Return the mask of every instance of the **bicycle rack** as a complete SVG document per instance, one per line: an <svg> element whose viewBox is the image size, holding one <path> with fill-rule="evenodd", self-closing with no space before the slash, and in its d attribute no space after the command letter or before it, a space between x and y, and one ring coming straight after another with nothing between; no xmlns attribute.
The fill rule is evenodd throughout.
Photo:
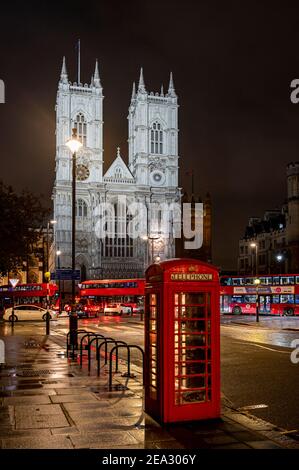
<svg viewBox="0 0 299 470"><path fill-rule="evenodd" d="M70 334L70 330L67 334L66 339L66 354L68 358L68 355L70 348L71 350L70 346L69 341ZM86 333L88 332L84 329L77 329L76 332L77 336L79 334ZM73 349L74 351L74 348Z"/></svg>
<svg viewBox="0 0 299 470"><path fill-rule="evenodd" d="M85 349L89 351L90 349L90 337L94 338L99 337L104 338L104 336L100 334L92 332L86 332L86 334L81 337L80 344L80 366L82 369L83 353L83 342L85 338L88 338L88 344L85 345Z"/></svg>
<svg viewBox="0 0 299 470"><path fill-rule="evenodd" d="M91 346L94 341L96 341L96 358L98 358L98 340L100 339L104 339L106 338L102 335L97 333L94 333L94 335L88 342L88 372L90 372L91 366Z"/></svg>
<svg viewBox="0 0 299 470"><path fill-rule="evenodd" d="M113 390L112 389L112 355L115 349L116 350L117 350L122 347L127 349L127 362L128 364L127 373L122 376L124 376L130 378L134 377L133 373L132 375L130 370L131 364L131 349L135 348L139 350L142 354L142 359L143 381L143 386L144 384L144 352L141 347L140 347L136 345L118 344L120 345L115 345L111 350L109 356L109 391ZM118 359L117 360L116 368L115 373L118 369ZM117 359L118 355L117 353Z"/></svg>
<svg viewBox="0 0 299 470"><path fill-rule="evenodd" d="M119 343L127 344L124 342L119 340L115 340L112 338L105 338L104 340L98 347L97 362L98 360L97 367L97 373L98 377L100 374L100 366L101 358L100 351L103 344L105 345L105 364L107 364L107 358L108 352L107 345L110 343L114 343L115 345ZM117 364L118 362L118 355L117 357Z"/></svg>

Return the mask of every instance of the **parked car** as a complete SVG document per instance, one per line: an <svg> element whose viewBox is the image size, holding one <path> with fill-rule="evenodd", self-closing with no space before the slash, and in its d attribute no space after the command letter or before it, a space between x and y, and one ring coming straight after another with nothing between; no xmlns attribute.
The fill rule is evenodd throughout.
<svg viewBox="0 0 299 470"><path fill-rule="evenodd" d="M124 313L131 314L132 310L131 307L123 304L108 304L104 309L104 315L121 315Z"/></svg>
<svg viewBox="0 0 299 470"><path fill-rule="evenodd" d="M41 320L45 321L46 319L47 309L33 305L27 305L18 305L14 307L14 321L25 320ZM12 308L9 308L4 311L3 319L7 321L12 321ZM57 313L49 309L50 319L57 319Z"/></svg>

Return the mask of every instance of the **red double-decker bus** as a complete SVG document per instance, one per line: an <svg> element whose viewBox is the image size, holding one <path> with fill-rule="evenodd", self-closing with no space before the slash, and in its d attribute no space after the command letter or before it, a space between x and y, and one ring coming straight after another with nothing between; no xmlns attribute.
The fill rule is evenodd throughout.
<svg viewBox="0 0 299 470"><path fill-rule="evenodd" d="M59 302L59 298L58 289L56 284L48 283L32 283L28 284L19 284L14 288L10 285L0 285L0 305L2 310L6 308L11 307L13 299L15 305L24 304L28 304L35 305L41 307L45 307L47 303L47 296L49 296L49 301L55 308Z"/></svg>
<svg viewBox="0 0 299 470"><path fill-rule="evenodd" d="M131 313L138 313L143 308L143 304L145 288L145 283L144 279L111 279L107 280L93 280L85 281L79 285L79 289L80 301L83 305L84 310L88 313L88 316L95 316L110 306L117 311L117 306L120 313L121 312L127 310L125 307L130 307Z"/></svg>
<svg viewBox="0 0 299 470"><path fill-rule="evenodd" d="M257 301L258 303L259 313L267 315L299 315L299 275L293 274L288 274L280 275L276 274L274 275L252 276L220 276L220 303L221 313L244 314L255 314ZM261 282L257 285L254 283L257 278Z"/></svg>

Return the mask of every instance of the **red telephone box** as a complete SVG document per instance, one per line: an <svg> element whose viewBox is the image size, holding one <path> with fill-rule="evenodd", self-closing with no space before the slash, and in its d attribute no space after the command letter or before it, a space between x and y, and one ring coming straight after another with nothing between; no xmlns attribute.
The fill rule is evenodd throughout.
<svg viewBox="0 0 299 470"><path fill-rule="evenodd" d="M173 259L149 266L146 272L145 309L145 412L162 422L177 422L216 418L220 416L220 332L219 279L218 270L211 265L193 259Z"/></svg>

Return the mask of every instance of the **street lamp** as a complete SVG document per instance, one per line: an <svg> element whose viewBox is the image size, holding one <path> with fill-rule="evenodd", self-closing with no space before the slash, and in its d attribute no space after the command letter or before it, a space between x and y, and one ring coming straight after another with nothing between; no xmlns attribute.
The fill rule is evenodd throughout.
<svg viewBox="0 0 299 470"><path fill-rule="evenodd" d="M61 277L59 273L58 285L59 301L58 306L59 304L59 315L61 312ZM58 271L60 268L60 257L62 253L59 249L56 251L57 261L57 265Z"/></svg>
<svg viewBox="0 0 299 470"><path fill-rule="evenodd" d="M49 236L50 224L53 225L54 225L58 222L55 220L51 220L47 222L47 248L46 246L47 251L47 255L46 270L47 274L49 271Z"/></svg>
<svg viewBox="0 0 299 470"><path fill-rule="evenodd" d="M74 308L75 300L75 281L74 277L75 265L75 244L76 226L75 221L76 223L76 216L75 212L76 208L76 155L78 151L82 146L82 143L78 140L77 135L77 129L73 127L72 132L72 138L67 141L66 145L72 153L72 216L71 214L72 220L72 269L73 273L72 278L72 303Z"/></svg>
<svg viewBox="0 0 299 470"><path fill-rule="evenodd" d="M254 278L254 283L256 287L256 322L259 322L259 300L258 289L261 282L260 279L256 278L255 280Z"/></svg>
<svg viewBox="0 0 299 470"><path fill-rule="evenodd" d="M277 256L276 254L276 259L279 264L279 272L281 275L282 271L282 265L283 265L282 263L284 259L284 258L282 254L278 254Z"/></svg>
<svg viewBox="0 0 299 470"><path fill-rule="evenodd" d="M71 215L72 221L72 283L72 308L70 318L70 345L72 348L72 354L74 358L74 350L77 345L77 317L75 311L75 278L74 274L75 268L75 246L76 224L76 161L76 154L81 147L82 147L82 143L78 140L77 133L77 129L73 127L72 132L72 137L66 143L66 145L72 153L72 211Z"/></svg>
<svg viewBox="0 0 299 470"><path fill-rule="evenodd" d="M250 246L251 248L255 248L255 274L257 277L258 273L258 244L256 243L251 243ZM253 272L252 273L253 275Z"/></svg>

